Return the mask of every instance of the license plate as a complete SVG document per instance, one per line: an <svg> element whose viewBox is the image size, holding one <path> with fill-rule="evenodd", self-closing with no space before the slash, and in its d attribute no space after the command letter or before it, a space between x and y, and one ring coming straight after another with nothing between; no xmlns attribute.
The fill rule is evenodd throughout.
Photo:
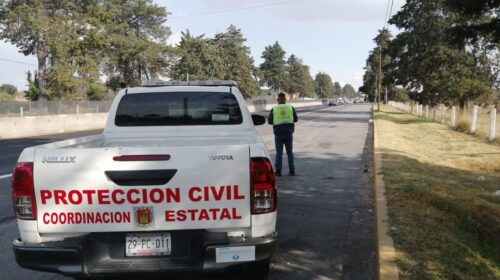
<svg viewBox="0 0 500 280"><path fill-rule="evenodd" d="M171 237L170 233L130 233L126 235L126 242L125 246L126 250L126 257L139 256L163 256L171 254Z"/></svg>

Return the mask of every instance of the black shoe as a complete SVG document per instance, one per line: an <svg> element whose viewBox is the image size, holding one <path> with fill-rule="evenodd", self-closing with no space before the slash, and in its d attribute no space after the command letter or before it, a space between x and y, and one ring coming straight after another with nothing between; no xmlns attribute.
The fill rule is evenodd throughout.
<svg viewBox="0 0 500 280"><path fill-rule="evenodd" d="M276 171L275 174L275 176L280 177L282 176L281 171Z"/></svg>
<svg viewBox="0 0 500 280"><path fill-rule="evenodd" d="M289 174L291 176L295 176L295 171L290 171Z"/></svg>

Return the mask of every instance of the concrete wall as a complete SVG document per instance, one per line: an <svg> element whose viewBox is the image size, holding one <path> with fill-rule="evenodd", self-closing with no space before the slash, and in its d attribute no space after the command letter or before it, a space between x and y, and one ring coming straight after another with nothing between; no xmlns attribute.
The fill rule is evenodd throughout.
<svg viewBox="0 0 500 280"><path fill-rule="evenodd" d="M292 105L296 108L306 107L315 106L319 106L323 104L321 101L317 101L313 100L315 101L293 101L288 103ZM263 105L247 105L248 108L251 113L262 112L271 110L272 108L275 104L266 104L265 106Z"/></svg>
<svg viewBox="0 0 500 280"><path fill-rule="evenodd" d="M56 133L65 132L96 129L104 128L108 113L86 113L84 114L66 114L56 115L40 116L12 117L0 118L0 139L32 136Z"/></svg>
<svg viewBox="0 0 500 280"><path fill-rule="evenodd" d="M77 131L89 130L96 129L104 128L108 113L86 113L84 114L68 114L41 116L11 117L0 118L0 139L16 138L48 134ZM321 101L299 101L291 103L296 108L311 106L318 106L322 104ZM263 112L271 109L274 104L267 104L266 106L262 105L248 105L250 112Z"/></svg>

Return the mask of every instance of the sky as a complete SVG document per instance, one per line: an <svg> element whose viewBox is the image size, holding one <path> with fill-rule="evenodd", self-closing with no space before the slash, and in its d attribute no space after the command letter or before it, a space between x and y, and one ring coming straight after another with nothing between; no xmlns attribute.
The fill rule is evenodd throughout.
<svg viewBox="0 0 500 280"><path fill-rule="evenodd" d="M356 89L362 85L363 68L369 52L375 45L372 40L384 25L389 0L259 0L255 1L233 0L153 0L156 4L165 7L169 15L165 24L170 27L172 34L167 42L174 44L179 42L182 31L189 29L192 34L210 37L219 32L224 32L231 23L242 30L257 66L262 63L261 55L265 47L278 41L286 52L286 56L293 54L302 59L305 64L309 65L313 76L320 71L330 75L334 81L338 81L342 84L349 83ZM16 47L6 42L0 42L0 84L11 83L22 89L26 89L26 72L36 70L36 57L20 54ZM393 15L404 5L404 0L394 0ZM389 27L394 34L398 31Z"/></svg>

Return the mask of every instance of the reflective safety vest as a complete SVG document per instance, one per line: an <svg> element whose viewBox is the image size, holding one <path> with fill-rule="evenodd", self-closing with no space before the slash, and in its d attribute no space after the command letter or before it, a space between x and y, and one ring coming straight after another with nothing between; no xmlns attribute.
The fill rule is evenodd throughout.
<svg viewBox="0 0 500 280"><path fill-rule="evenodd" d="M276 125L291 123L293 124L294 120L293 115L293 106L288 104L278 104L273 107L273 124Z"/></svg>

